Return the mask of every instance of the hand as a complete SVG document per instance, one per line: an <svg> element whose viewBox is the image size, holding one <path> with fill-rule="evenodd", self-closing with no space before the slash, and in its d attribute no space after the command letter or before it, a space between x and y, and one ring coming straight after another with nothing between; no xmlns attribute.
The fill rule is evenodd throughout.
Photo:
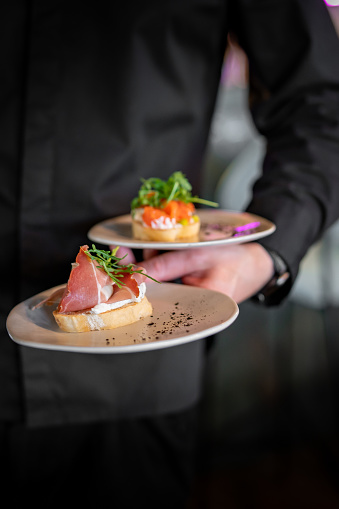
<svg viewBox="0 0 339 509"><path fill-rule="evenodd" d="M145 250L144 255L145 260L140 263L146 270L149 275L159 281L170 281L179 278L186 284L218 291L228 295L238 303L242 302L256 293L272 278L274 271L272 259L263 247L257 243L246 243L244 244L230 245L213 248L208 247L167 252L158 256L155 251Z"/></svg>

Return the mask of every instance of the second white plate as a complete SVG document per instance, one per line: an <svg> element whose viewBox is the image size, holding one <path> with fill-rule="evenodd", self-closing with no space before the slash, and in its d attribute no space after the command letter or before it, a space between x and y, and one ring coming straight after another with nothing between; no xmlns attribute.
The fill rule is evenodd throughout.
<svg viewBox="0 0 339 509"><path fill-rule="evenodd" d="M89 239L95 242L108 245L116 245L139 249L149 248L165 250L171 250L228 244L250 242L272 234L276 228L272 222L259 216L247 213L236 212L221 210L204 210L197 211L201 221L201 229L198 241L190 242L163 242L145 241L134 239L132 233L132 228L131 215L129 214L106 220L97 224L90 229L88 233Z"/></svg>

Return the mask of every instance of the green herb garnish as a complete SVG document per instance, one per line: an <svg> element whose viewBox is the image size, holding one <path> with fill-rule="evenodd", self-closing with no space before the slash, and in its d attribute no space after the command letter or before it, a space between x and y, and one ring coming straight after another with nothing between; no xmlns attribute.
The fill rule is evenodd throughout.
<svg viewBox="0 0 339 509"><path fill-rule="evenodd" d="M120 289L125 284L118 278L123 278L126 273L132 274L137 273L143 274L150 279L154 281L159 283L160 282L145 273L144 273L142 269L134 269L135 265L131 263L127 265L123 265L119 263L128 255L121 257L117 257L116 254L119 248L119 246L112 251L98 250L94 244L92 244L92 249L88 249L85 253L95 262L97 267L103 269Z"/></svg>
<svg viewBox="0 0 339 509"><path fill-rule="evenodd" d="M218 203L200 198L191 194L192 187L185 175L181 171L174 172L166 181L159 178L152 177L148 179L141 179L143 183L139 189L138 196L133 199L131 203L131 210L148 205L157 208L164 208L169 201L174 200L181 201L187 203L192 202L210 206L217 207Z"/></svg>

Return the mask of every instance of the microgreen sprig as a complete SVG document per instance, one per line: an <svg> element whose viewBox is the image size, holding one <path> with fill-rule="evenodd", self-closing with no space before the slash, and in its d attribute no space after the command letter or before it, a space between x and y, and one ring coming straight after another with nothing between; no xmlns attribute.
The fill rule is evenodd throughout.
<svg viewBox="0 0 339 509"><path fill-rule="evenodd" d="M119 264L127 255L120 257L116 256L119 246L111 251L100 250L96 248L96 246L92 243L92 248L85 251L86 254L97 264L96 266L104 270L119 288L126 284L118 278L123 278L126 273L132 274L137 273L142 274L156 282L159 282L153 278L145 273L142 269L136 269L134 264L131 263L127 265Z"/></svg>
<svg viewBox="0 0 339 509"><path fill-rule="evenodd" d="M131 210L148 205L158 208L164 208L169 201L174 200L181 201L187 203L192 202L210 206L217 207L218 203L200 198L191 194L192 187L185 175L181 171L176 171L166 181L159 178L152 177L148 179L142 179L142 184L138 192L138 196L133 199L131 203Z"/></svg>

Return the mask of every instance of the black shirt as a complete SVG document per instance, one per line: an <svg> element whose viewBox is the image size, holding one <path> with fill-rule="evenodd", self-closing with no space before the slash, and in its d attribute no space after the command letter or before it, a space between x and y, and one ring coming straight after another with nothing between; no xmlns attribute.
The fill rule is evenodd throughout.
<svg viewBox="0 0 339 509"><path fill-rule="evenodd" d="M179 410L193 404L198 399L203 361L203 341L184 347L140 354L103 356L59 353L18 347L9 339L4 327L6 315L17 302L67 280L70 268L80 245L87 243L88 228L102 219L129 212L129 205L139 186L141 177L158 176L164 178L177 169L185 173L192 183L194 192L199 192L200 172L229 32L233 32L248 55L250 68L250 104L256 126L268 141L263 177L256 184L249 210L276 222L277 232L262 243L281 254L289 266L294 280L302 257L308 248L339 215L339 180L338 176L339 140L339 98L338 39L323 2L319 0L260 1L256 0L178 0L131 2L125 5L102 1L92 5L81 2L50 2L18 0L0 8L1 32L0 59L3 72L0 88L1 112L0 162L2 186L1 212L2 244L3 289L1 293L0 394L0 420L24 419L31 425L111 419Z"/></svg>

